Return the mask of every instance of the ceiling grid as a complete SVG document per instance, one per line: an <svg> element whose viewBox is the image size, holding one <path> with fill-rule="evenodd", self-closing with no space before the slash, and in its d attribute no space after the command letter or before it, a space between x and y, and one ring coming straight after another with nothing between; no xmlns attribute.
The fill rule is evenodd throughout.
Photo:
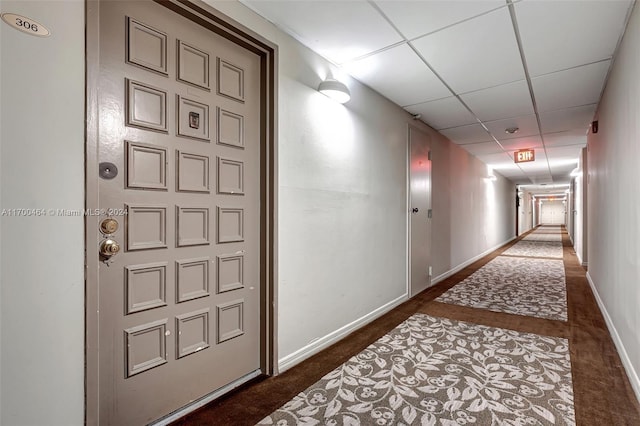
<svg viewBox="0 0 640 426"><path fill-rule="evenodd" d="M533 0L440 0L239 0L246 5L355 78L414 115L420 114L420 119L517 184L550 184L569 181L569 173L576 165L580 151L586 144L586 135L635 0L571 0L555 1ZM537 149L536 162L514 164L513 152L526 148ZM518 133L504 133L508 128L519 128Z"/></svg>

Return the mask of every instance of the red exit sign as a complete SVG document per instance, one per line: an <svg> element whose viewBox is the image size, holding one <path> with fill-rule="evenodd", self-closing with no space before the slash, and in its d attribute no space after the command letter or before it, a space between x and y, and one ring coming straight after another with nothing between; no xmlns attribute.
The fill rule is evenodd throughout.
<svg viewBox="0 0 640 426"><path fill-rule="evenodd" d="M514 159L515 163L528 162L535 161L535 151L532 149L527 149L523 150L515 151L514 155Z"/></svg>

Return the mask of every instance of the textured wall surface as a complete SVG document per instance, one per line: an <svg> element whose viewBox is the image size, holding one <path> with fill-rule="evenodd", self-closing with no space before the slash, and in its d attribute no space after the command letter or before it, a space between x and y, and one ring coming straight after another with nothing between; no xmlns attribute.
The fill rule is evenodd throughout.
<svg viewBox="0 0 640 426"><path fill-rule="evenodd" d="M51 37L39 38L15 30L4 23L0 24L2 76L1 82L2 122L0 141L1 209L25 209L18 215L6 214L1 217L1 322L2 353L1 360L2 416L0 423L8 425L79 425L84 421L84 217L64 217L49 213L50 209L82 210L84 205L84 3L80 1L2 1L1 11L27 16L47 26L51 31Z"/></svg>
<svg viewBox="0 0 640 426"><path fill-rule="evenodd" d="M588 136L588 250L589 276L595 288L611 324L615 329L613 334L637 395L640 399L640 382L637 377L640 370L640 270L640 194L637 187L640 180L640 168L637 160L640 156L640 46L640 7L636 4L628 25L597 113L599 132Z"/></svg>

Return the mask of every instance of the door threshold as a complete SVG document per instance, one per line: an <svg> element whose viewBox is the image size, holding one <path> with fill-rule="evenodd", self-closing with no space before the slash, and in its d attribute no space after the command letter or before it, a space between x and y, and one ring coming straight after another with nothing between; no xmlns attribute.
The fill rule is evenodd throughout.
<svg viewBox="0 0 640 426"><path fill-rule="evenodd" d="M259 369L244 376L193 402L162 418L150 423L151 426L165 426L177 420L215 400L253 379L263 374L261 370Z"/></svg>

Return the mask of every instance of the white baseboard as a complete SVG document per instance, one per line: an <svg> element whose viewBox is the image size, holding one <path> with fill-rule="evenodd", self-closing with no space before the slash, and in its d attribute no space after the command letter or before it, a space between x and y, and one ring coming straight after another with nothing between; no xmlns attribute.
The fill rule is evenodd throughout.
<svg viewBox="0 0 640 426"><path fill-rule="evenodd" d="M432 279L431 284L432 286L456 273L461 270L478 260L494 251L518 238L513 236L512 238L491 248L480 254L464 262L444 273Z"/></svg>
<svg viewBox="0 0 640 426"><path fill-rule="evenodd" d="M304 347L282 358L278 362L278 372L281 373L333 344L352 332L371 322L404 302L408 299L408 295L404 294L396 299L391 301L358 319L323 337L316 340Z"/></svg>
<svg viewBox="0 0 640 426"><path fill-rule="evenodd" d="M608 328L624 367L632 387L635 393L637 400L640 401L640 379L632 364L621 339L609 314L602 300L590 275L587 271L586 277L594 295L601 312L602 313Z"/></svg>
<svg viewBox="0 0 640 426"><path fill-rule="evenodd" d="M576 252L574 247L574 250L576 253L577 258L581 266L586 267L588 266L588 262L583 261L577 250Z"/></svg>

